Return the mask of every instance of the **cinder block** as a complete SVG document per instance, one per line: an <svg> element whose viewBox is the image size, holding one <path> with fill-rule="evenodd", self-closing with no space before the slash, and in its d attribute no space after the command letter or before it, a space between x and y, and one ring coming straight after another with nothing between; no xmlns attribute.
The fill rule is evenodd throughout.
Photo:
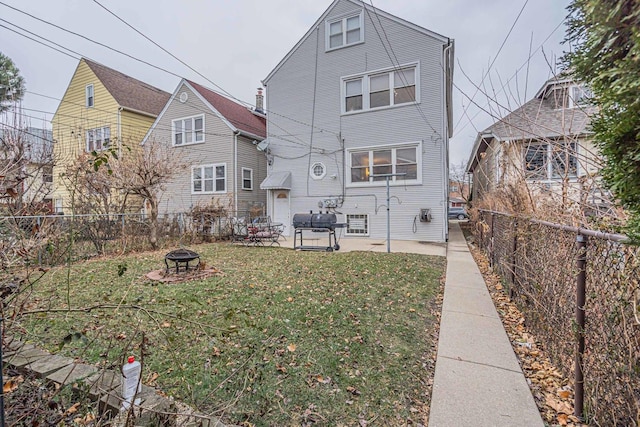
<svg viewBox="0 0 640 427"><path fill-rule="evenodd" d="M85 382L90 385L89 395L92 399L96 400L109 393L117 391L119 392L121 384L121 373L116 373L110 370L103 370L87 378Z"/></svg>
<svg viewBox="0 0 640 427"><path fill-rule="evenodd" d="M61 369L62 368L73 364L74 360L70 358L57 355L52 355L37 360L25 366L25 368L31 370L39 378L44 378L49 375Z"/></svg>
<svg viewBox="0 0 640 427"><path fill-rule="evenodd" d="M27 365L45 357L50 356L49 353L34 347L35 348L25 348L18 351L9 357L5 360L6 364L15 368L21 368Z"/></svg>
<svg viewBox="0 0 640 427"><path fill-rule="evenodd" d="M96 367L85 364L75 363L62 368L46 377L48 380L53 381L61 385L71 384L78 381L85 379L98 372Z"/></svg>

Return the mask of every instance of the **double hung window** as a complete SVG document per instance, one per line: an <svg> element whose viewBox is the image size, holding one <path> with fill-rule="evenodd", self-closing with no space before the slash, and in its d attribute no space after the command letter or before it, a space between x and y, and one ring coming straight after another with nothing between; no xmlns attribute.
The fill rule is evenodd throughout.
<svg viewBox="0 0 640 427"><path fill-rule="evenodd" d="M173 134L172 142L174 146L177 146L190 144L204 142L204 115L199 115L197 116L189 117L172 121L172 136Z"/></svg>
<svg viewBox="0 0 640 427"><path fill-rule="evenodd" d="M342 112L347 113L365 110L370 110L417 102L417 80L418 68L417 65L405 66L395 69L370 73L342 78L343 88Z"/></svg>
<svg viewBox="0 0 640 427"><path fill-rule="evenodd" d="M192 194L226 193L226 164L213 164L211 165L206 165L196 166L192 168Z"/></svg>
<svg viewBox="0 0 640 427"><path fill-rule="evenodd" d="M90 129L86 131L86 151L89 152L97 151L101 151L105 150L109 148L110 140L110 127L107 126L98 128Z"/></svg>
<svg viewBox="0 0 640 427"><path fill-rule="evenodd" d="M362 11L356 15L350 15L346 17L334 20L327 21L326 26L327 39L326 42L326 49L329 50L359 43L363 41L363 34L362 30L363 18Z"/></svg>

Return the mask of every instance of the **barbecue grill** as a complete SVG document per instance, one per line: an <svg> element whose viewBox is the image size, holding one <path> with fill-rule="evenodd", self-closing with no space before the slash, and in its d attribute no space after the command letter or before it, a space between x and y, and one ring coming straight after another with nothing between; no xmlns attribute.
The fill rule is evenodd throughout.
<svg viewBox="0 0 640 427"><path fill-rule="evenodd" d="M293 225L295 229L294 242L294 249L307 250L314 250L331 252L332 251L341 249L336 240L335 229L344 227L347 224L338 223L335 213L315 213L311 212L309 213L298 213L293 215ZM328 233L328 246L320 246L304 245L303 242L305 231L309 239L308 233Z"/></svg>

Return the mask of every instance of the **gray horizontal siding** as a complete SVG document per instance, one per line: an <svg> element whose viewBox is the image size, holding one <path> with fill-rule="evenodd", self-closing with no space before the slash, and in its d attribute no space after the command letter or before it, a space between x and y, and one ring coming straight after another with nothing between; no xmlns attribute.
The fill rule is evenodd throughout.
<svg viewBox="0 0 640 427"><path fill-rule="evenodd" d="M386 237L386 211L377 213L373 195L377 196L378 205L385 204L386 190L384 186L343 189L344 171L344 149L422 141L423 154L422 185L393 187L391 193L399 198L403 204L392 209L395 239L443 241L446 235L446 131L443 124L445 111L443 96L442 42L406 26L380 16L386 35L379 28L380 38L373 27L371 17L379 27L376 16L364 12L365 43L325 52L325 22L321 23L268 81L267 92L268 110L278 113L269 116L268 131L272 142L270 147L274 156L273 171L288 170L293 173L294 183L291 192L291 213L317 210L318 201L329 196L345 195L345 203L339 211L345 213L370 213L371 237ZM341 116L341 77L419 61L420 73L420 106L408 105L388 109ZM329 13L329 18L360 10L352 3L342 0ZM312 180L309 175L309 166L317 161L322 162L327 167L327 174L323 180ZM419 208L432 208L434 222L414 225L413 220L419 213ZM393 48L392 61L383 46L380 37ZM310 125L313 121L315 128L313 132Z"/></svg>

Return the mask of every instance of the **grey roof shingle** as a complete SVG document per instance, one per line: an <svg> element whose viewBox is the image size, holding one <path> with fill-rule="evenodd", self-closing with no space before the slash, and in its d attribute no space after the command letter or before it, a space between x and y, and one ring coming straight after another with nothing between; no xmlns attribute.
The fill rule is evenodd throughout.
<svg viewBox="0 0 640 427"><path fill-rule="evenodd" d="M169 99L171 94L113 69L84 58L83 59L91 69L120 106L129 109L149 114L155 116L159 114Z"/></svg>

